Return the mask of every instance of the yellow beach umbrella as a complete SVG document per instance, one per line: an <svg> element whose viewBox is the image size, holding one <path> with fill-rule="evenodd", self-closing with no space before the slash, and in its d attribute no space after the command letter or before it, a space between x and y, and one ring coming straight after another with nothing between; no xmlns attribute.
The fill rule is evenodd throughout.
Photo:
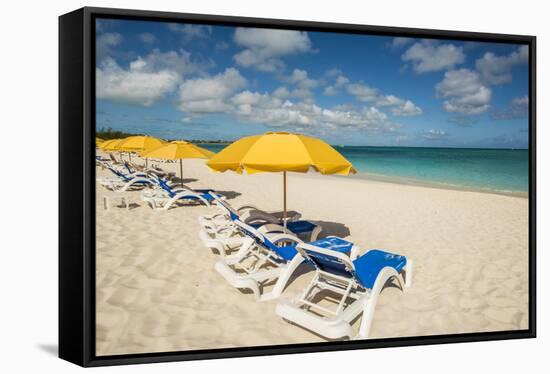
<svg viewBox="0 0 550 374"><path fill-rule="evenodd" d="M283 172L283 201L284 212L283 218L286 227L286 171L300 172L305 173L311 168L322 174L333 174L346 175L356 172L351 163L331 146L320 139L303 135L284 132L269 132L265 134L246 137L239 139L225 148L209 160L206 164L213 170L222 172L230 170L240 173L244 171L250 174L261 172Z"/></svg>
<svg viewBox="0 0 550 374"><path fill-rule="evenodd" d="M98 146L105 142L105 140L98 137L96 137L95 140L96 146Z"/></svg>
<svg viewBox="0 0 550 374"><path fill-rule="evenodd" d="M180 178L182 181L182 188L183 186L183 174L182 159L197 158L207 159L215 155L215 153L191 143L184 141L176 141L164 144L155 148L142 152L140 156L147 158L151 158L167 160L179 160L180 166Z"/></svg>
<svg viewBox="0 0 550 374"><path fill-rule="evenodd" d="M119 144L125 140L126 139L114 139L103 143L102 146L102 150L109 152L115 152L120 151Z"/></svg>
<svg viewBox="0 0 550 374"><path fill-rule="evenodd" d="M159 146L166 143L166 142L162 140L155 137L149 136L131 136L123 140L119 146L120 149L124 151L135 152L140 152L147 149L151 149Z"/></svg>
<svg viewBox="0 0 550 374"><path fill-rule="evenodd" d="M140 136L132 136L128 137L122 142L118 146L121 151L131 152L141 152L146 150L155 148L161 145L167 143L162 140L155 137L147 136ZM146 160L146 168L147 166L147 158Z"/></svg>

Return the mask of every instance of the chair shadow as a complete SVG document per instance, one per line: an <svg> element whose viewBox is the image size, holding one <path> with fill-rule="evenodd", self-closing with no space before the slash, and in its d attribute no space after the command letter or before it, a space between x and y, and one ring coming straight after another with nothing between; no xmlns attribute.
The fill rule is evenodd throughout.
<svg viewBox="0 0 550 374"><path fill-rule="evenodd" d="M171 182L177 184L177 183L181 183L185 184L198 181L198 179L194 178L183 178L175 177L176 176L172 177Z"/></svg>
<svg viewBox="0 0 550 374"><path fill-rule="evenodd" d="M37 348L45 352L46 353L56 357L58 357L58 345L56 344L51 343L47 344L39 344L38 343Z"/></svg>
<svg viewBox="0 0 550 374"><path fill-rule="evenodd" d="M220 194L229 200L233 199L243 194L240 193L235 191L224 191L216 190L216 192Z"/></svg>
<svg viewBox="0 0 550 374"><path fill-rule="evenodd" d="M313 221L310 221L320 226L321 226L322 230L318 237L319 240L328 236L336 236L344 238L350 235L350 231L348 227L344 224L336 222L311 220Z"/></svg>

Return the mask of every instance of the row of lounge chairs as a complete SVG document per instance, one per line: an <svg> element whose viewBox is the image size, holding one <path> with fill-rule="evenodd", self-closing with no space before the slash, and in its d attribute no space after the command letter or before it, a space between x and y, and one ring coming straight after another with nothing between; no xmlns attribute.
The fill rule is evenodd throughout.
<svg viewBox="0 0 550 374"><path fill-rule="evenodd" d="M215 196L221 197L212 190L206 189L193 189L181 184L178 188L168 180L174 176L161 170L155 168L145 169L139 169L131 163L126 162L117 165L108 160L104 159L98 158L95 163L103 168L110 171L113 175L107 177L105 176L96 178L97 183L109 190L117 192L123 192L135 190L142 190L141 199L154 209L160 209L167 210L181 202L201 203L209 207Z"/></svg>
<svg viewBox="0 0 550 374"><path fill-rule="evenodd" d="M193 201L216 207L218 212L198 217L200 228L199 237L206 247L216 251L220 257L213 267L234 288L250 291L258 302L279 299L274 312L284 319L329 339L359 339L368 338L378 298L385 285L396 279L402 290L411 285L413 263L407 257L376 249L369 250L362 254L360 247L353 243L337 236L328 236L319 240L322 227L314 222L302 219L298 212L290 212L284 222L281 212L266 212L254 206L243 206L235 210L222 195L210 189L196 190L187 187L173 188L160 170L141 170L124 163L125 170L104 160L98 160L98 165L111 170L114 176L107 178L98 178L99 183L109 189L124 190L149 186L153 188L143 190L141 197L155 209L168 209L179 200ZM303 266L313 269L315 273L303 291L293 297L281 297L287 286ZM358 331L351 326L361 316Z"/></svg>
<svg viewBox="0 0 550 374"><path fill-rule="evenodd" d="M292 215L285 228L278 213L270 213L249 207L234 209L224 199L216 198L214 204L220 210L213 215L198 217L201 228L199 235L205 246L218 252L221 256L213 268L233 287L250 291L258 301L279 299L275 310L276 314L288 321L329 339L357 339L368 338L379 294L387 283L397 279L401 288L410 287L412 279L412 261L406 257L373 248L362 254L358 245L333 235L318 239L322 228L313 222L301 220L299 214ZM315 273L311 281L303 291L291 298L280 298L293 277L301 266L313 268ZM358 331L353 330L352 324L360 316L362 317Z"/></svg>

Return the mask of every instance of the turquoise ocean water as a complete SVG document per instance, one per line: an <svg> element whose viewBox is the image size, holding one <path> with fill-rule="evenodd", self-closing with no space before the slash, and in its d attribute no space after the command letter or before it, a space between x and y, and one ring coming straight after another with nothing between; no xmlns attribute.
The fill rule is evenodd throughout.
<svg viewBox="0 0 550 374"><path fill-rule="evenodd" d="M526 195L528 191L528 150L492 149L429 148L399 147L334 146L337 150L353 163L358 172L358 177L371 177L403 183L424 184L443 187L479 190L490 192L511 194ZM226 145L212 144L205 144L204 147L216 152L220 151Z"/></svg>

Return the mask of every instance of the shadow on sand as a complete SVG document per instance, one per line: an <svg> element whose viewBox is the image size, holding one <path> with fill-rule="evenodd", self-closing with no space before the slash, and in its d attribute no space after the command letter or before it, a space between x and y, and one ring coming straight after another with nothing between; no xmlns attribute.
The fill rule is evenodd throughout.
<svg viewBox="0 0 550 374"><path fill-rule="evenodd" d="M336 236L344 238L350 235L350 231L348 227L344 224L336 222L324 221L320 221L312 220L311 222L315 223L322 227L322 230L318 237L319 240L328 236Z"/></svg>
<svg viewBox="0 0 550 374"><path fill-rule="evenodd" d="M181 183L185 184L198 181L198 179L194 178L186 178L172 177L171 182L174 184L181 184Z"/></svg>
<svg viewBox="0 0 550 374"><path fill-rule="evenodd" d="M241 195L241 193L234 191L222 191L216 190L217 193L221 194L221 195L226 197L227 200L233 199Z"/></svg>

